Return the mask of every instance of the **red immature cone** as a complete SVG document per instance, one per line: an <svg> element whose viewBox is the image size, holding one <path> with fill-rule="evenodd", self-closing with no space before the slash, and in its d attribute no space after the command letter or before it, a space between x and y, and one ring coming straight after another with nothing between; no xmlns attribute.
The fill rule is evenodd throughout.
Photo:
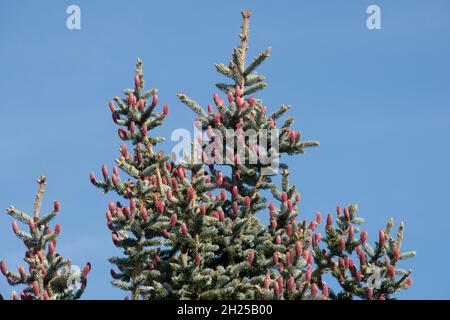
<svg viewBox="0 0 450 320"><path fill-rule="evenodd" d="M115 245L117 245L119 241L119 238L117 233L115 232L113 232L112 235L112 240Z"/></svg>
<svg viewBox="0 0 450 320"><path fill-rule="evenodd" d="M160 214L164 213L165 209L165 202L163 201L158 201L157 204L157 209Z"/></svg>
<svg viewBox="0 0 450 320"><path fill-rule="evenodd" d="M251 266L253 264L254 258L254 251L251 249L249 252L247 259L247 263Z"/></svg>
<svg viewBox="0 0 450 320"><path fill-rule="evenodd" d="M157 107L155 106L159 103L158 102L159 99L157 94L155 94L152 99L152 103L151 106L153 107Z"/></svg>
<svg viewBox="0 0 450 320"><path fill-rule="evenodd" d="M321 212L317 212L316 215L316 221L319 225L322 221L322 216Z"/></svg>
<svg viewBox="0 0 450 320"><path fill-rule="evenodd" d="M212 217L213 215L213 217L215 220L219 220L220 218L220 216L218 212L216 211L214 211Z"/></svg>
<svg viewBox="0 0 450 320"><path fill-rule="evenodd" d="M237 98L241 97L242 93L242 92L241 88L238 84L235 89L235 94L236 98Z"/></svg>
<svg viewBox="0 0 450 320"><path fill-rule="evenodd" d="M19 232L19 228L17 222L14 220L12 223L13 232L16 234L20 233Z"/></svg>
<svg viewBox="0 0 450 320"><path fill-rule="evenodd" d="M182 223L181 228L181 232L184 236L185 235L187 234L187 227L185 223Z"/></svg>
<svg viewBox="0 0 450 320"><path fill-rule="evenodd" d="M292 130L289 133L289 139L291 143L294 143L296 141L297 137L297 132Z"/></svg>
<svg viewBox="0 0 450 320"><path fill-rule="evenodd" d="M392 251L393 258L396 260L398 260L400 255L400 249L398 247L394 247Z"/></svg>
<svg viewBox="0 0 450 320"><path fill-rule="evenodd" d="M220 197L222 201L225 201L227 197L225 190L222 189L220 192Z"/></svg>
<svg viewBox="0 0 450 320"><path fill-rule="evenodd" d="M196 267L200 266L202 260L202 256L201 253L197 253L195 257L195 266L198 266Z"/></svg>
<svg viewBox="0 0 450 320"><path fill-rule="evenodd" d="M281 200L283 203L287 201L287 196L286 192L282 192L281 196Z"/></svg>
<svg viewBox="0 0 450 320"><path fill-rule="evenodd" d="M267 290L269 290L270 286L270 275L268 274L266 274L264 281L264 288Z"/></svg>
<svg viewBox="0 0 450 320"><path fill-rule="evenodd" d="M280 245L281 243L281 239L280 235L276 235L275 238L275 244Z"/></svg>
<svg viewBox="0 0 450 320"><path fill-rule="evenodd" d="M281 276L280 275L277 279L278 284L280 289L284 288L283 287L283 277ZM281 270L280 272L282 272Z"/></svg>
<svg viewBox="0 0 450 320"><path fill-rule="evenodd" d="M19 273L21 277L21 279L25 281L26 277L26 273L24 267L20 265L18 267Z"/></svg>
<svg viewBox="0 0 450 320"><path fill-rule="evenodd" d="M206 208L204 204L202 204L199 206L201 214L204 216L206 215Z"/></svg>
<svg viewBox="0 0 450 320"><path fill-rule="evenodd" d="M58 200L55 200L54 203L54 210L55 212L59 212L60 210L60 204Z"/></svg>
<svg viewBox="0 0 450 320"><path fill-rule="evenodd" d="M147 136L147 125L144 124L141 128L140 132L141 131L142 138L143 137Z"/></svg>
<svg viewBox="0 0 450 320"><path fill-rule="evenodd" d="M346 220L350 221L351 218L350 215L348 208L344 208L344 215L346 219Z"/></svg>
<svg viewBox="0 0 450 320"><path fill-rule="evenodd" d="M275 266L278 265L279 261L278 254L277 252L274 252L273 257L273 262Z"/></svg>
<svg viewBox="0 0 450 320"><path fill-rule="evenodd" d="M366 263L366 256L362 251L359 255L360 264L363 265L367 264Z"/></svg>
<svg viewBox="0 0 450 320"><path fill-rule="evenodd" d="M96 182L95 175L93 172L90 172L90 175L89 175L91 183L95 183Z"/></svg>
<svg viewBox="0 0 450 320"><path fill-rule="evenodd" d="M130 208L131 212L134 212L136 208L136 202L134 198L131 198L130 201Z"/></svg>
<svg viewBox="0 0 450 320"><path fill-rule="evenodd" d="M177 181L175 177L172 177L171 179L172 185L175 190L178 189L178 185Z"/></svg>
<svg viewBox="0 0 450 320"><path fill-rule="evenodd" d="M298 202L300 202L301 198L301 197L300 193L296 193L295 197L295 201Z"/></svg>
<svg viewBox="0 0 450 320"><path fill-rule="evenodd" d="M218 94L216 93L213 94L213 99L215 104L218 105L220 104L220 99Z"/></svg>
<svg viewBox="0 0 450 320"><path fill-rule="evenodd" d="M292 266L292 259L291 252L289 251L287 252L286 253L286 263L288 267Z"/></svg>
<svg viewBox="0 0 450 320"><path fill-rule="evenodd" d="M361 242L364 246L367 240L367 230L365 230L361 233L360 238Z"/></svg>
<svg viewBox="0 0 450 320"><path fill-rule="evenodd" d="M166 230L168 229L163 229L161 233L164 238L169 238L170 235L168 231Z"/></svg>
<svg viewBox="0 0 450 320"><path fill-rule="evenodd" d="M388 269L388 273L389 277L394 278L395 276L395 269L393 265L389 265Z"/></svg>
<svg viewBox="0 0 450 320"><path fill-rule="evenodd" d="M169 188L167 191L167 197L170 201L173 197L173 194L172 189Z"/></svg>
<svg viewBox="0 0 450 320"><path fill-rule="evenodd" d="M368 289L367 295L367 299L370 300L374 299L373 298L373 289Z"/></svg>
<svg viewBox="0 0 450 320"><path fill-rule="evenodd" d="M55 251L55 246L53 242L50 242L48 246L48 251L50 256L53 256Z"/></svg>
<svg viewBox="0 0 450 320"><path fill-rule="evenodd" d="M116 186L120 185L119 184L119 181L117 175L113 174L111 177L113 185Z"/></svg>
<svg viewBox="0 0 450 320"><path fill-rule="evenodd" d="M255 100L253 96L249 96L248 100L251 107L253 108L255 105Z"/></svg>
<svg viewBox="0 0 450 320"><path fill-rule="evenodd" d="M275 282L274 285L274 292L276 296L279 296L280 294L280 288L278 282Z"/></svg>
<svg viewBox="0 0 450 320"><path fill-rule="evenodd" d="M235 201L233 201L232 205L233 211L235 215L238 215L238 203Z"/></svg>
<svg viewBox="0 0 450 320"><path fill-rule="evenodd" d="M145 101L141 99L138 101L138 106L141 112L144 112L145 108Z"/></svg>
<svg viewBox="0 0 450 320"><path fill-rule="evenodd" d="M138 151L136 152L138 163L141 164L144 162L144 158L143 157L142 152Z"/></svg>
<svg viewBox="0 0 450 320"><path fill-rule="evenodd" d="M117 166L113 166L113 174L117 176L119 176L119 172Z"/></svg>
<svg viewBox="0 0 450 320"><path fill-rule="evenodd" d="M127 218L129 220L131 217L131 212L129 207L128 206L123 208L123 212Z"/></svg>
<svg viewBox="0 0 450 320"><path fill-rule="evenodd" d="M287 227L287 228L286 232L289 237L292 236L293 233L292 226L290 223Z"/></svg>
<svg viewBox="0 0 450 320"><path fill-rule="evenodd" d="M214 112L213 108L211 104L208 104L207 109L208 109L208 113L210 113L210 114Z"/></svg>
<svg viewBox="0 0 450 320"><path fill-rule="evenodd" d="M137 88L139 88L141 84L141 80L139 76L140 75L136 75L134 79L136 89Z"/></svg>
<svg viewBox="0 0 450 320"><path fill-rule="evenodd" d="M311 280L312 271L311 266L308 266L305 276L305 280L306 282L310 282Z"/></svg>
<svg viewBox="0 0 450 320"><path fill-rule="evenodd" d="M356 248L356 252L358 256L362 253L362 251L361 246L357 246Z"/></svg>
<svg viewBox="0 0 450 320"><path fill-rule="evenodd" d="M109 176L107 167L104 163L102 166L102 173L105 180L107 180Z"/></svg>
<svg viewBox="0 0 450 320"><path fill-rule="evenodd" d="M240 98L236 98L236 104L239 109L242 109L243 107L243 99L239 97Z"/></svg>
<svg viewBox="0 0 450 320"><path fill-rule="evenodd" d="M344 236L341 236L339 244L340 249L343 251L345 250L345 240Z"/></svg>
<svg viewBox="0 0 450 320"><path fill-rule="evenodd" d="M380 230L379 233L379 242L380 246L384 246L385 244L385 235L383 230Z"/></svg>
<svg viewBox="0 0 450 320"><path fill-rule="evenodd" d="M338 216L342 214L342 210L339 205L338 207L337 205L336 210Z"/></svg>
<svg viewBox="0 0 450 320"><path fill-rule="evenodd" d="M115 206L113 201L111 199L108 203L108 208L111 212L115 211Z"/></svg>
<svg viewBox="0 0 450 320"><path fill-rule="evenodd" d="M143 221L147 221L148 219L147 209L143 206L141 208L141 216L143 220Z"/></svg>
<svg viewBox="0 0 450 320"><path fill-rule="evenodd" d="M244 205L247 207L249 207L251 203L250 197L248 196L246 196L244 200Z"/></svg>
<svg viewBox="0 0 450 320"><path fill-rule="evenodd" d="M271 219L270 222L270 226L272 230L275 230L277 227L277 223L276 219Z"/></svg>
<svg viewBox="0 0 450 320"><path fill-rule="evenodd" d="M272 212L275 210L275 207L273 203L270 203L268 207L271 213Z"/></svg>
<svg viewBox="0 0 450 320"><path fill-rule="evenodd" d="M168 115L169 109L168 105L166 103L163 107L163 113L166 117Z"/></svg>
<svg viewBox="0 0 450 320"><path fill-rule="evenodd" d="M413 278L409 277L405 280L407 281L405 282L408 287L410 287L412 284L412 279Z"/></svg>
<svg viewBox="0 0 450 320"><path fill-rule="evenodd" d="M91 264L88 262L85 266L83 270L82 277L85 278L86 278L89 273L91 270Z"/></svg>
<svg viewBox="0 0 450 320"><path fill-rule="evenodd" d="M275 129L276 127L275 120L274 122L273 118L269 118L269 124L271 129Z"/></svg>
<svg viewBox="0 0 450 320"><path fill-rule="evenodd" d="M317 296L318 288L316 284L317 283L312 283L311 288L311 293L312 297L316 297Z"/></svg>
<svg viewBox="0 0 450 320"><path fill-rule="evenodd" d="M323 283L322 286L322 290L323 298L327 299L329 295L328 285L325 283Z"/></svg>
<svg viewBox="0 0 450 320"><path fill-rule="evenodd" d="M2 260L0 263L0 270L4 276L8 276L8 273L5 261Z"/></svg>
<svg viewBox="0 0 450 320"><path fill-rule="evenodd" d="M185 176L185 173L183 168L181 166L178 171L178 175L180 180L183 180Z"/></svg>
<svg viewBox="0 0 450 320"><path fill-rule="evenodd" d="M238 195L238 190L237 186L233 186L232 189L232 195L233 197L237 197Z"/></svg>
<svg viewBox="0 0 450 320"><path fill-rule="evenodd" d="M31 233L33 233L35 230L35 224L34 220L30 218L29 221L29 228Z"/></svg>
<svg viewBox="0 0 450 320"><path fill-rule="evenodd" d="M318 233L316 234L315 235L315 240L317 244L321 241L321 235L322 234Z"/></svg>
<svg viewBox="0 0 450 320"><path fill-rule="evenodd" d="M214 121L216 125L219 125L221 122L221 117L222 117L220 113L216 113L214 116Z"/></svg>
<svg viewBox="0 0 450 320"><path fill-rule="evenodd" d="M170 226L172 227L176 225L177 221L177 215L178 214L174 213L171 215L170 222Z"/></svg>
<svg viewBox="0 0 450 320"><path fill-rule="evenodd" d="M287 202L288 210L288 211L292 211L293 206L292 202L293 201L289 199Z"/></svg>
<svg viewBox="0 0 450 320"><path fill-rule="evenodd" d="M354 229L353 225L350 225L349 230L349 239L352 240L353 240L354 236Z"/></svg>
<svg viewBox="0 0 450 320"><path fill-rule="evenodd" d="M301 256L303 252L303 249L301 241L297 241L295 245L296 249L296 254L297 256Z"/></svg>
<svg viewBox="0 0 450 320"><path fill-rule="evenodd" d="M188 187L187 195L189 200L190 200L194 199L195 195L195 191L194 189L190 187L189 189Z"/></svg>
<svg viewBox="0 0 450 320"><path fill-rule="evenodd" d="M223 182L223 178L222 176L218 176L216 182L216 186L221 186Z"/></svg>
<svg viewBox="0 0 450 320"><path fill-rule="evenodd" d="M361 271L357 271L356 278L359 283L362 279L362 275Z"/></svg>
<svg viewBox="0 0 450 320"><path fill-rule="evenodd" d="M114 114L115 110L115 107L114 102L115 101L111 100L109 102L109 107L112 113L113 112Z"/></svg>
<svg viewBox="0 0 450 320"><path fill-rule="evenodd" d="M122 128L119 128L118 130L118 134L120 138L120 139L125 140L126 140L130 137L129 136L126 130Z"/></svg>
<svg viewBox="0 0 450 320"><path fill-rule="evenodd" d="M228 97L227 95L228 98L228 102L231 104L233 102L234 98L233 94L230 90L228 93Z"/></svg>
<svg viewBox="0 0 450 320"><path fill-rule="evenodd" d="M36 279L33 283L33 292L35 296L39 296L40 292L39 282Z"/></svg>
<svg viewBox="0 0 450 320"><path fill-rule="evenodd" d="M289 291L293 291L295 288L295 280L293 276L292 275L287 279L286 283L287 281L287 288Z"/></svg>
<svg viewBox="0 0 450 320"><path fill-rule="evenodd" d="M328 213L327 218L327 226L331 226L333 222L333 218L331 213Z"/></svg>
<svg viewBox="0 0 450 320"><path fill-rule="evenodd" d="M308 256L307 262L310 266L314 261L313 255L308 252L309 253Z"/></svg>

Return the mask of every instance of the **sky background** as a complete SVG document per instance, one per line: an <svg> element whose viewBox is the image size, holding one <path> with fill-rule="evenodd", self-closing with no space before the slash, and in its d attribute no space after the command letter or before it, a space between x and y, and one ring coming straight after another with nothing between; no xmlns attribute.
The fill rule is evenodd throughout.
<svg viewBox="0 0 450 320"><path fill-rule="evenodd" d="M304 139L319 140L322 145L287 161L291 167L291 176L302 195L301 216L312 219L318 209L325 214L339 205L358 203L372 242L389 217L406 223L404 250L417 250L417 257L402 263L402 267L414 269L412 287L397 296L404 299L450 299L450 280L448 246L450 239L450 145L448 141L450 134L450 2L445 0L421 1L220 1L58 1L0 1L0 88L1 98L0 169L0 259L6 259L11 270L20 263L25 248L11 231L11 218L2 210L12 204L31 213L39 175L45 174L48 179L43 211L50 211L54 199L60 199L62 211L57 220L63 227L56 249L81 267L89 260L93 265L84 299L121 299L126 294L110 286L108 257L122 253L112 245L110 232L106 227L104 211L113 194L104 195L89 183L89 171L94 170L100 176L102 163L113 165L120 143L108 106L108 100L132 85L136 58L143 58L147 86L160 88L160 101L170 105L169 119L157 133L167 137L176 128L190 128L195 115L177 100L175 93L184 92L204 105L212 101L215 83L224 80L213 68L214 63L228 63L233 47L237 45L241 9L248 8L251 12L250 56L254 56L270 45L273 49L270 58L258 71L267 77L268 88L258 94L271 112L281 104L293 104L292 116L296 117L295 127L302 131ZM370 3L381 6L382 29L369 31L366 26L366 8ZM66 8L73 3L81 7L81 30L67 30L66 25ZM5 277L0 277L0 292L7 297L10 292ZM165 151L170 150L171 142L167 141Z"/></svg>

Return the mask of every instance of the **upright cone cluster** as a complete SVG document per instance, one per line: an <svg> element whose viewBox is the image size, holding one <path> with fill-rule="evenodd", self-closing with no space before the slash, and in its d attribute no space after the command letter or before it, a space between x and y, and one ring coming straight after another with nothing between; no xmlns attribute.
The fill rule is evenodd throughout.
<svg viewBox="0 0 450 320"><path fill-rule="evenodd" d="M169 111L167 105L160 107L156 89L145 91L142 67L142 61L138 59L133 89L125 90L123 99L116 97L109 104L113 121L119 126L118 135L124 142L119 149L120 154L110 176L107 166L102 166L102 179L96 180L94 173L89 174L91 182L106 192L114 191L121 199L109 201L106 211L107 225L111 232L113 244L123 250L123 255L109 259L115 267L111 270L112 284L129 292L125 299L346 299L357 297L364 299L390 299L397 290L410 286L409 271L398 267L398 261L413 256L414 252L400 253L403 236L403 223L395 237L391 236L392 220L380 233L380 240L373 247L367 243L367 232L358 229L363 219L357 216L357 207L352 205L327 216L323 234L317 231L322 224L322 214L318 213L315 221L297 220L301 198L295 186L290 184L288 166L283 163L278 164L281 170L268 174L271 164L259 157L271 147L262 147L262 140L250 141L245 136L250 130L257 135L268 130L278 130L277 142L279 156L303 153L309 147L318 146L319 142L302 140L300 131L291 128L295 119L290 117L280 120L291 107L285 104L268 115L269 108L255 94L266 87L265 78L255 72L256 68L269 57L270 48L258 55L250 64L246 64L249 35L249 12L243 11L239 46L235 48L229 65L216 64L217 71L231 79L233 83L220 83L216 85L226 96L225 100L216 92L206 110L185 94L178 94L180 101L192 109L197 116L193 125L207 133L192 142L191 156L178 162L154 147L164 139L151 136L151 130L162 124ZM219 132L226 136L227 129L237 133L233 142L221 141ZM337 279L339 286L331 289L323 280L325 274ZM263 226L256 214L267 215L269 223ZM275 182L276 175L281 175L281 185ZM202 159L200 163L190 161L198 158ZM247 161L252 155L257 161ZM211 148L213 144L222 148Z"/></svg>
<svg viewBox="0 0 450 320"><path fill-rule="evenodd" d="M82 271L72 267L72 262L64 258L56 252L57 238L61 231L60 225L56 224L54 230L48 225L60 211L60 201L54 201L53 211L40 217L41 204L46 178L42 175L38 180L39 187L34 204L34 213L33 217L11 206L7 210L8 215L16 219L12 223L12 228L15 235L22 240L26 248L24 259L27 267L18 264L16 272L9 270L5 261L0 261L0 270L11 286L24 285L22 290L18 295L14 290L11 296L12 300L75 300L80 298L86 288L87 276L91 269L90 263L86 264ZM26 226L29 232L19 229L18 222Z"/></svg>

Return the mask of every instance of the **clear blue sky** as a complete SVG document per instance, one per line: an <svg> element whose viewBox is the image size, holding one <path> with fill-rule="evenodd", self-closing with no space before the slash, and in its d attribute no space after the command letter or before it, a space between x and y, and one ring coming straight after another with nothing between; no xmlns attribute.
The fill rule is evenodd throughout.
<svg viewBox="0 0 450 320"><path fill-rule="evenodd" d="M11 232L11 218L2 210L12 204L24 210L31 211L37 185L34 181L41 173L49 177L44 208L50 209L54 198L61 200L62 212L58 219L63 226L57 249L79 265L91 260L93 268L85 298L122 298L125 294L111 287L107 258L120 252L112 245L104 214L110 195L105 196L89 184L88 171L95 170L99 175L102 162L112 166L120 144L107 104L109 99L132 85L135 58L143 57L147 85L160 88L160 100L170 105L170 117L159 133L166 136L175 128L190 126L195 116L176 100L176 92L186 92L204 105L211 100L215 83L222 79L213 68L213 63L228 63L233 46L237 44L241 9L248 8L252 12L250 54L257 54L269 45L273 47L271 58L259 71L268 77L269 87L260 94L271 110L283 103L292 104L297 127L302 130L304 138L321 140L321 146L289 161L292 176L303 196L301 214L311 219L317 210L327 213L339 204L359 203L361 214L366 218L370 241L375 239L379 228L392 216L398 222L403 218L406 223L404 250L417 250L418 256L402 265L414 269L412 288L400 294L399 298L450 298L450 282L448 246L450 238L450 145L448 141L450 134L450 2L445 0L425 1L221 1L76 1L2 1L0 5L0 71L1 113L0 202L0 258L6 258L11 268L18 264L23 253L22 245ZM382 11L382 30L369 31L366 27L366 9L369 4L378 4ZM72 3L81 6L81 30L67 30L65 9ZM0 292L7 296L10 291L3 276L0 280Z"/></svg>

